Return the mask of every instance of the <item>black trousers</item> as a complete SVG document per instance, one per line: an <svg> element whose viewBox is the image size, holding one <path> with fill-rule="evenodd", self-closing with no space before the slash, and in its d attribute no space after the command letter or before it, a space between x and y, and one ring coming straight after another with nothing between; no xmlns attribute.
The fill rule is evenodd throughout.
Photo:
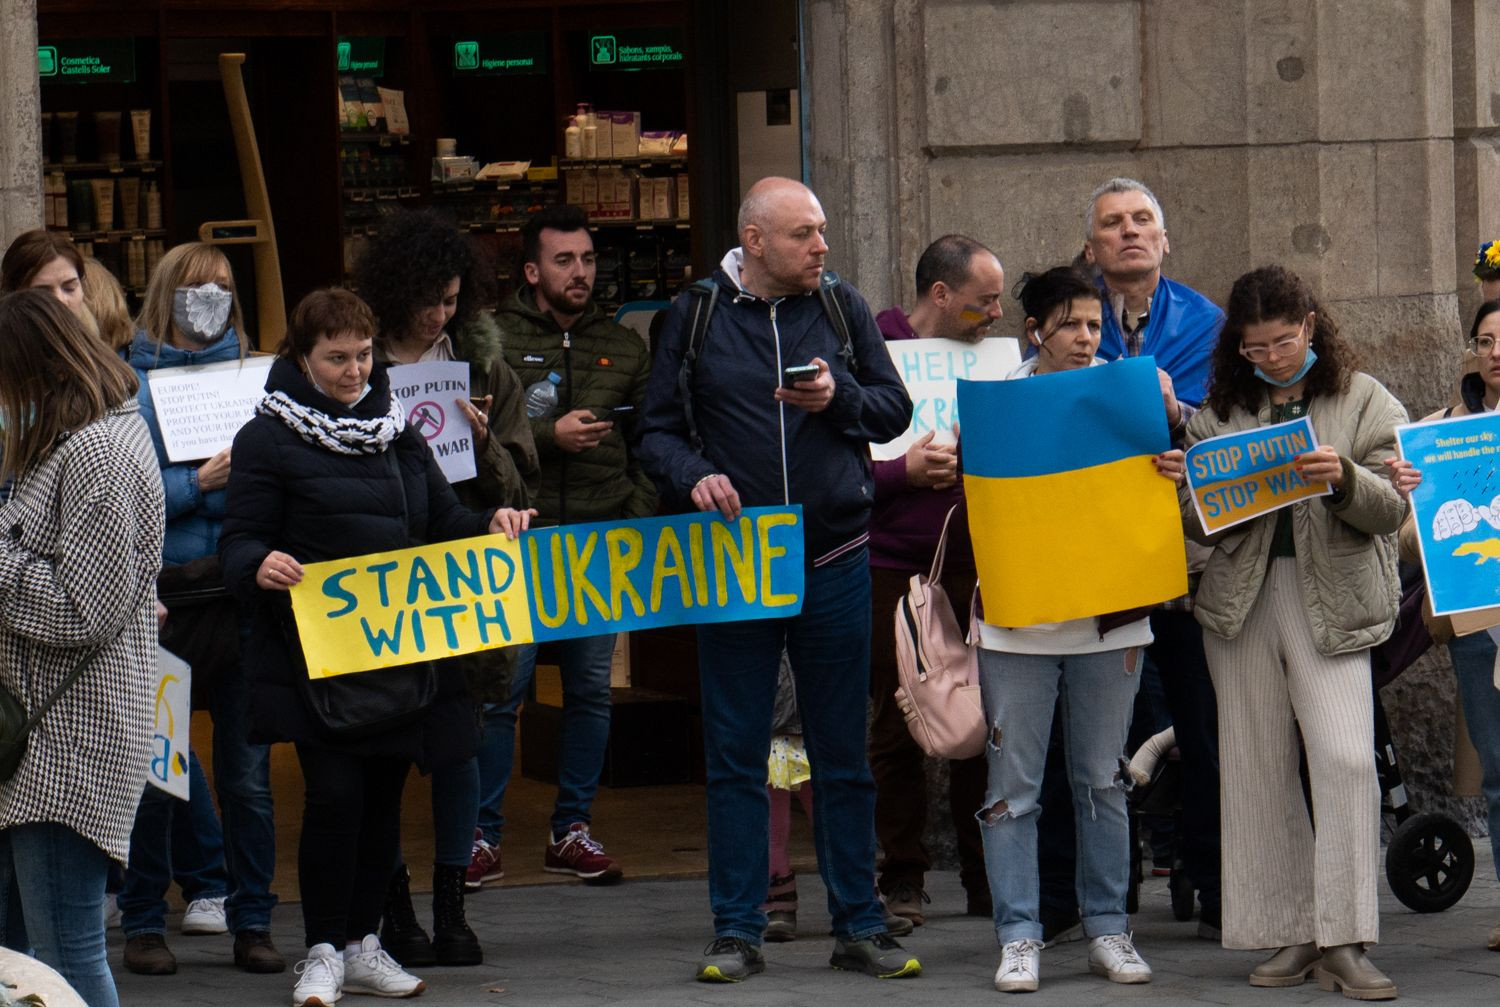
<svg viewBox="0 0 1500 1007"><path fill-rule="evenodd" d="M299 743L295 746L304 777L306 793L299 849L299 881L307 946L328 942L341 951L345 944L376 932L392 872L399 855L399 832L402 790L411 764L407 760L361 757Z"/></svg>

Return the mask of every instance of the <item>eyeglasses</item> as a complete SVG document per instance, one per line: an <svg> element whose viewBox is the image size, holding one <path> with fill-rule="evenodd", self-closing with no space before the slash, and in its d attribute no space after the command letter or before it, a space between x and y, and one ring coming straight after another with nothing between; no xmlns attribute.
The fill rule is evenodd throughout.
<svg viewBox="0 0 1500 1007"><path fill-rule="evenodd" d="M1496 349L1496 339L1488 335L1468 339L1467 344L1470 351L1480 356L1493 356Z"/></svg>
<svg viewBox="0 0 1500 1007"><path fill-rule="evenodd" d="M1297 335L1278 340L1266 346L1245 347L1241 345L1239 353L1248 360L1255 364L1265 363L1270 357L1273 350L1278 357L1286 357L1296 352L1301 344L1305 331L1305 322Z"/></svg>

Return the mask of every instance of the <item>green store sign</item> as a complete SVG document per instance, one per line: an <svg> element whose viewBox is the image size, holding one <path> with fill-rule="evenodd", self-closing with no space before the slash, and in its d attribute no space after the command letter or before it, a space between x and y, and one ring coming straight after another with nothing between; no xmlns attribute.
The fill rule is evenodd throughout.
<svg viewBox="0 0 1500 1007"><path fill-rule="evenodd" d="M129 83L135 81L135 40L131 38L102 38L94 39L46 40L37 49L39 78L43 84L78 83Z"/></svg>
<svg viewBox="0 0 1500 1007"><path fill-rule="evenodd" d="M590 33L588 41L590 67L597 70L620 70L624 71L677 68L685 64L685 57L681 30L675 26Z"/></svg>
<svg viewBox="0 0 1500 1007"><path fill-rule="evenodd" d="M535 31L480 35L454 40L452 46L452 72L454 76L478 76L544 74L548 72L549 61L550 37L547 32Z"/></svg>
<svg viewBox="0 0 1500 1007"><path fill-rule="evenodd" d="M384 76L385 62L386 38L382 36L372 37L341 37L337 41L337 68L339 73L365 77L378 78Z"/></svg>

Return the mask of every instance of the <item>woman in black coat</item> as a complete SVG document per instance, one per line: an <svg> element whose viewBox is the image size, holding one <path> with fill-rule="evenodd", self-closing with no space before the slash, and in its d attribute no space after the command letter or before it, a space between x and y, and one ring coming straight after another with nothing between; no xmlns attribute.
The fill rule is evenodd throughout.
<svg viewBox="0 0 1500 1007"><path fill-rule="evenodd" d="M379 670L313 683L308 679L286 591L302 579L302 563L323 561L490 533L516 534L527 526L531 513L506 508L478 514L458 502L421 435L407 425L382 368L373 367L374 318L364 303L345 290L310 293L296 309L255 417L235 436L227 509L219 546L227 585L239 600L251 630L244 661L251 677L251 733L255 742L294 742L307 785L298 867L309 957L299 967L292 1007L327 1007L345 992L410 997L426 987L387 956L374 933L397 849L402 785L413 762L423 769L471 757L477 745L477 720L460 672L450 667L418 665ZM395 695L393 718L379 727L352 731L335 720L356 699L364 704ZM425 677L435 672L437 693L423 709L403 711ZM330 704L328 689L343 693Z"/></svg>

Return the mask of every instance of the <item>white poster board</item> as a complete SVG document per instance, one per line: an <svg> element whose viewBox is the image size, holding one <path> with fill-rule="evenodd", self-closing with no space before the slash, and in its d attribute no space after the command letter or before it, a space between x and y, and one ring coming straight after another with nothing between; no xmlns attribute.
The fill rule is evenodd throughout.
<svg viewBox="0 0 1500 1007"><path fill-rule="evenodd" d="M158 645L158 672L154 695L155 725L151 742L151 756L148 769L148 783L181 800L189 800L191 705L191 670L185 661Z"/></svg>
<svg viewBox="0 0 1500 1007"><path fill-rule="evenodd" d="M954 443L952 427L958 421L957 380L1001 380L1021 363L1018 340L1007 337L988 337L975 343L944 339L888 340L886 346L913 402L913 422L902 435L887 443L872 446L872 455L877 461L901 457L912 443L928 432L935 432L934 443Z"/></svg>
<svg viewBox="0 0 1500 1007"><path fill-rule="evenodd" d="M207 459L230 446L236 433L253 416L255 407L263 396L267 374L274 358L270 356L256 356L222 363L187 367L162 368L147 372L148 384L159 428L170 462L186 462Z"/></svg>
<svg viewBox="0 0 1500 1007"><path fill-rule="evenodd" d="M468 400L470 392L469 364L462 361L432 361L392 366L388 372L391 387L406 412L408 424L416 428L428 443L445 476L451 484L473 478L477 474L472 428L459 404L460 399Z"/></svg>

